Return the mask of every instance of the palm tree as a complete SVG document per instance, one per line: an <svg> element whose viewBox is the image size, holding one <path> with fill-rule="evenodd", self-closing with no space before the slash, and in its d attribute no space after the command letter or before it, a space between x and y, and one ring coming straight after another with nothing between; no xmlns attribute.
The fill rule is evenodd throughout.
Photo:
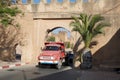
<svg viewBox="0 0 120 80"><path fill-rule="evenodd" d="M105 18L99 14L91 15L89 15L81 13L79 17L73 16L73 18L72 16L73 20L70 24L71 27L72 25L72 31L74 31L78 32L81 36L84 43L85 44L84 49L82 53L82 55L88 53L88 51L91 55L90 46L92 41L94 37L98 35L99 34L100 34L104 33L103 28L111 25L103 20L105 20ZM82 56L82 60L84 63L83 59L84 60Z"/></svg>

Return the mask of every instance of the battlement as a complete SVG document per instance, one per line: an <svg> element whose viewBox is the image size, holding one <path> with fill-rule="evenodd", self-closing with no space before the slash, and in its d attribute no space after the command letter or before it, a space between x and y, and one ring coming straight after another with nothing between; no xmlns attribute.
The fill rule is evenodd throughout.
<svg viewBox="0 0 120 80"><path fill-rule="evenodd" d="M59 4L66 3L66 2L73 3L73 4L79 2L87 3L91 3L92 1L92 3L97 2L99 2L99 0L22 0L20 1L24 4L38 4L42 3L46 4L59 3ZM15 1L17 0L12 0Z"/></svg>
<svg viewBox="0 0 120 80"><path fill-rule="evenodd" d="M88 11L89 13L93 12L94 9L94 12L98 12L102 10L103 10L103 9L106 5L106 3L108 0L21 0L23 1L19 2L27 7L27 10L28 8L30 12L73 12L77 13L84 12ZM112 0L109 0L110 1Z"/></svg>
<svg viewBox="0 0 120 80"><path fill-rule="evenodd" d="M26 10L23 12L32 12L34 16L34 18L70 18L73 14L76 15L77 15L82 12L83 13L85 13L94 14L103 12L111 8L112 8L113 4L113 1L115 0L22 0L22 4L26 7ZM109 8L107 4L109 3Z"/></svg>

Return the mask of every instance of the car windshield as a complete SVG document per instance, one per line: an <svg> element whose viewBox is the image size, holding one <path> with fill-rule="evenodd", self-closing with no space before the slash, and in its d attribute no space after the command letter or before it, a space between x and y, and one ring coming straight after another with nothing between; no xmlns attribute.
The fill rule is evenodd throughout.
<svg viewBox="0 0 120 80"><path fill-rule="evenodd" d="M59 50L59 47L57 46L46 46L44 50L50 50L55 51Z"/></svg>

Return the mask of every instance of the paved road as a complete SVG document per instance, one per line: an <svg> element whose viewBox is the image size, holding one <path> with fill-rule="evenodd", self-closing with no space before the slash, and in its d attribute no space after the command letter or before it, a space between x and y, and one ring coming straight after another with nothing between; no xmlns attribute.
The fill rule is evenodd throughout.
<svg viewBox="0 0 120 80"><path fill-rule="evenodd" d="M12 67L14 68L0 70L0 80L34 80L36 78L49 75L52 74L53 74L64 71L70 69L70 67L66 66L62 67L62 69L60 70L55 69L57 68L52 67L52 68L48 66L43 68L34 67L36 66L33 64L29 64L27 65L26 65L18 67Z"/></svg>
<svg viewBox="0 0 120 80"><path fill-rule="evenodd" d="M70 67L66 66L65 66L60 70L58 70L54 68L44 67L46 68L36 68L35 65L26 65L24 66L18 67L9 69L1 70L0 71L0 80L120 80L120 74L116 74L115 72L111 71L107 71L91 70L83 70L71 69Z"/></svg>

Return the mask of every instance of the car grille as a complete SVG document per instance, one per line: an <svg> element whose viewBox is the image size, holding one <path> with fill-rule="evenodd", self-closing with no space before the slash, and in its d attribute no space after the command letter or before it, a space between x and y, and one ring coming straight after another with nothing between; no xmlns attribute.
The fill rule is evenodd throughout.
<svg viewBox="0 0 120 80"><path fill-rule="evenodd" d="M46 59L50 60L52 58L49 56L43 56L43 59Z"/></svg>

